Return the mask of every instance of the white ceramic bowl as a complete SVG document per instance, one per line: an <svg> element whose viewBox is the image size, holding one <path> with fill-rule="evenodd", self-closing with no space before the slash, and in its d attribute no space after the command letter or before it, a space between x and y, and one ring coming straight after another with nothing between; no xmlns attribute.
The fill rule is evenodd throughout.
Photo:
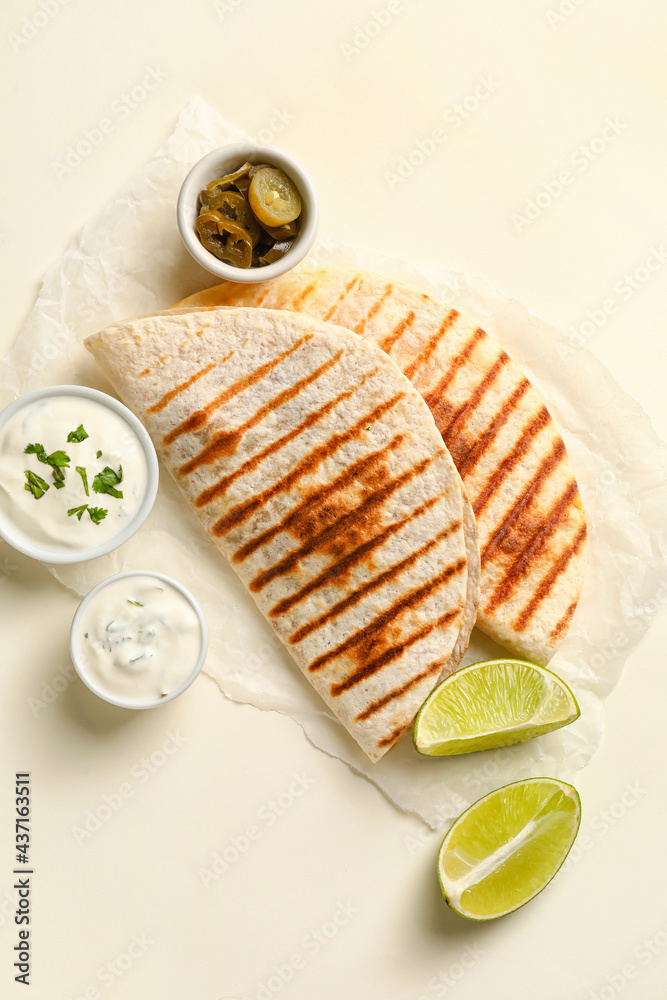
<svg viewBox="0 0 667 1000"><path fill-rule="evenodd" d="M315 189L309 177L299 163L285 152L270 146L239 142L223 146L206 155L196 163L185 178L179 194L177 206L177 220L180 233L187 250L198 263L219 278L236 282L257 282L277 277L294 267L307 253L313 245L317 232L319 217L318 201ZM201 244L194 224L198 214L198 195L203 188L213 180L238 168L246 160L254 164L267 163L281 169L292 179L299 191L302 203L299 232L291 248L280 260L262 267L239 268L218 259Z"/></svg>
<svg viewBox="0 0 667 1000"><path fill-rule="evenodd" d="M18 531L0 510L0 536L17 550L35 559L52 564L74 563L87 561L109 553L127 541L141 526L150 512L156 496L159 479L159 470L155 448L146 430L134 414L118 400L105 393L86 386L74 385L57 385L36 390L20 397L0 412L0 430L20 410L44 398L59 396L80 396L102 404L122 418L137 437L145 455L147 472L147 484L144 496L134 515L121 530L101 544L89 549L62 549L50 548L36 542L29 541L23 531Z"/></svg>
<svg viewBox="0 0 667 1000"><path fill-rule="evenodd" d="M82 600L73 618L70 633L70 652L73 664L81 680L92 692L104 700L119 707L141 710L157 707L173 700L183 693L194 681L200 672L206 659L208 644L208 633L206 621L202 609L195 597L177 581L166 575L149 570L134 570L120 573L107 578L92 589ZM164 696L143 701L130 701L105 690L90 677L84 661L78 654L76 640L79 624L88 605L94 596L110 584L118 580L136 576L149 576L168 584L182 594L191 605L197 617L200 628L201 642L199 655L195 665L180 685Z"/></svg>

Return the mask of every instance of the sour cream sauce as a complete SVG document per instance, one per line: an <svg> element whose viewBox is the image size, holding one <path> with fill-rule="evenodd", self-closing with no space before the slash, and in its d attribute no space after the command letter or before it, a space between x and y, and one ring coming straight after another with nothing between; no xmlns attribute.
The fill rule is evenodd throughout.
<svg viewBox="0 0 667 1000"><path fill-rule="evenodd" d="M102 692L121 701L138 704L160 699L176 689L191 675L199 660L202 648L202 632L198 616L189 600L178 590L165 580L144 573L112 579L92 596L83 607L72 637L72 651L80 673Z"/></svg>
<svg viewBox="0 0 667 1000"><path fill-rule="evenodd" d="M121 531L135 515L147 488L148 469L144 450L135 432L121 416L103 404L87 397L62 395L40 399L15 413L0 430L0 508L3 516L26 540L57 551L92 549L106 542ZM29 443L42 443L47 455L59 450L64 451L71 459L69 468L64 469L64 488L55 489L50 466L39 461L36 454L23 454ZM93 480L107 465L117 473L122 465L123 480L116 488L124 493L122 499L93 491ZM50 486L39 499L25 489L25 471L32 471ZM75 514L68 516L68 510L85 505L106 509L108 514L96 524L85 510L80 519ZM82 424L88 435L82 442L67 442L67 436ZM76 470L77 465L86 469L89 495L86 495L82 477Z"/></svg>

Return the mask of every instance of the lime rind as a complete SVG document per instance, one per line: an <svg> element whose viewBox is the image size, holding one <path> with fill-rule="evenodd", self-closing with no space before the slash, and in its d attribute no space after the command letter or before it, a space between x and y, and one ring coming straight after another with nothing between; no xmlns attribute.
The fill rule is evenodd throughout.
<svg viewBox="0 0 667 1000"><path fill-rule="evenodd" d="M581 713L574 694L563 680L547 668L519 660L501 659L480 662L457 670L436 687L419 710L414 724L413 741L418 752L427 756L446 756L506 746L532 739L574 722Z"/></svg>
<svg viewBox="0 0 667 1000"><path fill-rule="evenodd" d="M471 805L453 825L444 838L438 856L438 874L442 893L449 906L466 919L477 922L496 919L525 905L545 888L561 868L575 840L581 820L581 806L579 794L573 786L552 778L531 778L512 783L490 793Z"/></svg>

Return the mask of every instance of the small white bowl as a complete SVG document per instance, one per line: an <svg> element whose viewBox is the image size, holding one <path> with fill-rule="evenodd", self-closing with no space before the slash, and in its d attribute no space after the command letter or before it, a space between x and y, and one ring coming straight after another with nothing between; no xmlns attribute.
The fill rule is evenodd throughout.
<svg viewBox="0 0 667 1000"><path fill-rule="evenodd" d="M24 532L18 531L0 510L0 536L14 548L34 559L52 564L67 564L83 562L108 554L126 542L141 526L150 512L156 497L159 479L159 469L155 448L145 428L134 414L122 403L110 395L86 386L74 385L56 385L35 390L18 398L0 412L0 430L16 414L26 407L44 398L60 396L79 396L102 404L122 418L137 437L146 459L147 478L146 491L142 500L134 515L120 531L99 545L86 549L56 549L28 540Z"/></svg>
<svg viewBox="0 0 667 1000"><path fill-rule="evenodd" d="M208 646L208 631L205 617L199 603L193 595L175 579L160 573L149 570L132 570L113 575L100 582L82 600L73 617L70 633L70 653L73 664L81 680L94 694L111 704L124 708L139 710L154 708L173 700L182 694L194 681L201 671L206 658ZM131 701L107 691L93 680L87 673L85 663L79 658L76 641L79 624L90 601L102 590L115 581L135 576L152 577L169 585L182 594L192 606L199 622L201 642L199 655L194 667L180 685L165 695L158 698L141 701Z"/></svg>
<svg viewBox="0 0 667 1000"><path fill-rule="evenodd" d="M257 282L272 279L290 270L304 257L313 245L318 230L319 212L317 194L309 177L297 161L285 152L273 147L246 142L227 144L211 152L198 161L186 176L180 191L177 204L177 220L180 233L187 250L200 265L222 279L237 282ZM281 169L292 179L299 191L302 202L299 232L291 248L280 260L262 267L239 268L218 259L201 244L194 224L198 215L198 197L201 190L213 180L238 168L246 161L256 164L266 163Z"/></svg>

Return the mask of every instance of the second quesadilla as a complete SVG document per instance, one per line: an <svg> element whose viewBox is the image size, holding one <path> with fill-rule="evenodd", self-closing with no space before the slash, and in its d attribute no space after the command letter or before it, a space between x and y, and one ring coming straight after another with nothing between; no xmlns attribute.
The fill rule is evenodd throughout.
<svg viewBox="0 0 667 1000"><path fill-rule="evenodd" d="M248 305L293 310L345 326L373 342L389 353L425 400L460 472L476 517L481 557L481 592L476 625L512 653L545 666L567 631L578 602L584 577L587 523L577 484L562 438L541 397L509 355L482 329L458 311L424 293L377 275L330 268L315 272L291 272L271 281L245 285L229 282L198 293L178 305L187 308Z"/></svg>

